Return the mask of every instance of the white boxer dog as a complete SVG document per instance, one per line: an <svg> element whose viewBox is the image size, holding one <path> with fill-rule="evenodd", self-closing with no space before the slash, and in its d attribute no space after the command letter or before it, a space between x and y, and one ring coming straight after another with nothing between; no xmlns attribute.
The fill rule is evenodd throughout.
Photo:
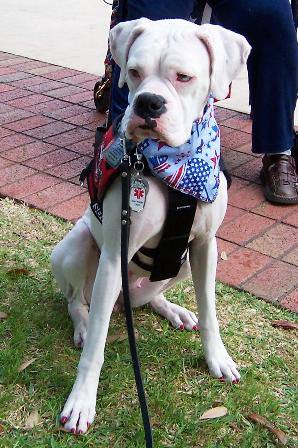
<svg viewBox="0 0 298 448"><path fill-rule="evenodd" d="M114 59L121 69L119 84L120 88L126 82L129 88L129 104L122 121L122 128L128 138L138 143L148 137L161 140L174 148L186 142L190 135L193 121L202 116L209 95L221 100L227 96L230 84L247 60L251 48L244 37L218 26L208 25L199 26L183 20L170 20L152 21L142 18L138 20L118 24L110 33L110 47ZM68 300L68 310L74 324L74 344L83 347L76 380L61 415L61 421L67 431L78 434L85 433L95 417L96 397L100 373L104 360L104 351L111 315L121 289L120 243L121 221L121 185L118 177L106 194L103 205L103 221L101 225L89 207L75 226L55 248L51 258L53 271L59 286ZM192 274L195 290L200 322L200 332L205 357L212 376L236 383L241 378L236 365L227 352L220 335L215 306L215 278L217 263L217 248L215 234L224 217L227 204L227 186L225 177L221 172L218 195L213 203L198 202L190 237L189 260L183 264L176 278L152 283L146 277L147 273L129 261L131 304L136 307L149 303L156 312L168 319L173 326L191 330L196 328L198 321L193 313L168 301L163 294L165 290ZM149 188L144 209L141 213L131 212L129 259L143 246L154 248L158 244L167 211L167 188L163 182L152 176L148 178ZM160 109L153 128L138 113L137 101L143 93L159 95L163 104L153 107Z"/></svg>

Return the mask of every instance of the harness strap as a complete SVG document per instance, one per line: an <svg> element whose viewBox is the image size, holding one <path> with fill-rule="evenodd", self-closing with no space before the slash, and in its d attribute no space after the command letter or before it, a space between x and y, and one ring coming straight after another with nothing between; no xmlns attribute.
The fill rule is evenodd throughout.
<svg viewBox="0 0 298 448"><path fill-rule="evenodd" d="M169 204L167 218L165 223L161 240L156 250L156 254L151 272L150 281L160 281L169 278L175 277L179 271L188 245L189 237L195 214L197 205L197 199L189 195L187 195L173 189L168 189L168 196ZM172 250L175 245L175 251Z"/></svg>
<svg viewBox="0 0 298 448"><path fill-rule="evenodd" d="M141 371L137 350L133 322L133 318L129 293L128 268L129 229L130 219L129 204L130 178L129 155L124 155L121 167L120 165L122 184L122 197L121 220L121 263L122 285L127 331L135 378L136 385L140 404L145 434L146 448L153 448L152 432L144 388L142 380Z"/></svg>

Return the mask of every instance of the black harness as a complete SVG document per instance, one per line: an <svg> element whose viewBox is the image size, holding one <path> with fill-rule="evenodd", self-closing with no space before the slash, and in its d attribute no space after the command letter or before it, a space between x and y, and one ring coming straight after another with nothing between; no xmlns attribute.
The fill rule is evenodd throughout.
<svg viewBox="0 0 298 448"><path fill-rule="evenodd" d="M132 260L136 265L150 273L150 281L154 282L172 278L176 276L187 257L189 237L196 210L197 200L193 197L180 192L170 187L167 187L168 201L168 209L159 244L155 249L143 247L133 256ZM102 206L105 193L99 192L94 181L97 175L97 165L101 146L104 134L106 130L104 127L98 127L96 133L94 147L94 157L87 167L81 172L80 179L81 184L87 178L88 187L91 203L91 208L96 217L102 222ZM127 153L130 159L130 164L133 165L136 160L134 154L135 146L127 142ZM114 180L120 175L121 167L110 174L109 182L105 188L109 188ZM152 176L149 169L144 159L144 169L143 173L147 176ZM140 253L151 259L151 263L146 263L140 259ZM113 126L113 132L116 137L119 126L119 120ZM109 165L104 167L109 170Z"/></svg>

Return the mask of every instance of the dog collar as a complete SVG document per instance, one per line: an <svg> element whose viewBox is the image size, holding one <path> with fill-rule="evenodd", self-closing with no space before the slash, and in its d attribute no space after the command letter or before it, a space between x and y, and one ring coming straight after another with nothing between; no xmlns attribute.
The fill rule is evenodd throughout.
<svg viewBox="0 0 298 448"><path fill-rule="evenodd" d="M181 192L192 196L199 200L210 203L214 201L217 195L219 186L219 182L220 136L220 132L214 116L214 98L209 98L202 118L194 121L191 132L191 136L187 142L181 146L173 148L158 140L152 139L146 139L138 145L138 151L144 155L147 161L152 174L159 178L169 186Z"/></svg>

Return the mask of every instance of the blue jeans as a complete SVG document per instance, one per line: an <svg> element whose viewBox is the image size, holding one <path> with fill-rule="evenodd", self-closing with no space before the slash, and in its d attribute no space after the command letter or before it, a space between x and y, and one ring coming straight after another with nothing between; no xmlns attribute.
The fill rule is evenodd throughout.
<svg viewBox="0 0 298 448"><path fill-rule="evenodd" d="M245 36L252 47L252 51L248 60L248 69L251 107L253 120L252 133L252 149L254 153L277 153L293 148L294 111L296 103L298 82L298 57L296 32L290 4L288 0L208 0L209 5L213 8L213 21L229 29ZM188 19L194 7L195 0L127 0L127 16L124 20L130 20L142 17L147 17L153 20L167 18L177 18ZM113 76L112 89L111 119L113 119L126 109L128 91L126 85L123 89L118 88L119 69L116 65Z"/></svg>

